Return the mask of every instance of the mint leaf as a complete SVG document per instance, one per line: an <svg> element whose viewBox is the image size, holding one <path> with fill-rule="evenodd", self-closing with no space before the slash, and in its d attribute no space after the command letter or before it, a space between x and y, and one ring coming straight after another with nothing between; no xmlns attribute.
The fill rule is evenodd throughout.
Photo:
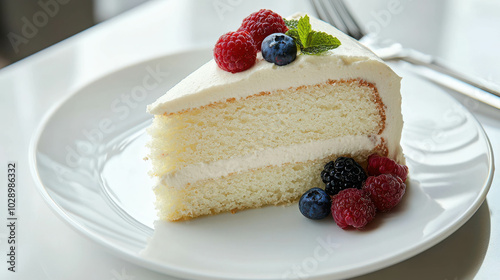
<svg viewBox="0 0 500 280"><path fill-rule="evenodd" d="M291 37L292 37L297 40L300 40L299 36L298 31L297 29L289 29L285 34Z"/></svg>
<svg viewBox="0 0 500 280"><path fill-rule="evenodd" d="M309 16L305 15L298 20L288 20L284 19L285 23L289 29L285 34L295 39L298 49L300 49L302 53L310 55L319 55L329 50L334 49L341 45L341 42L335 37L331 35L324 32L312 30Z"/></svg>
<svg viewBox="0 0 500 280"><path fill-rule="evenodd" d="M306 16L300 18L298 22L297 28L300 41L303 46L306 47L309 45L307 43L309 34L312 31L308 15L304 15Z"/></svg>
<svg viewBox="0 0 500 280"><path fill-rule="evenodd" d="M291 30L292 29L297 29L298 22L299 21L294 19L288 20L284 18L282 19L284 20L286 27L287 25L287 28Z"/></svg>
<svg viewBox="0 0 500 280"><path fill-rule="evenodd" d="M296 29L290 29L286 32L286 36L287 35L293 38L296 44L298 49L302 49L303 47L303 46L300 40L298 30Z"/></svg>
<svg viewBox="0 0 500 280"><path fill-rule="evenodd" d="M308 43L307 47L324 46L331 46L332 48L336 48L341 45L340 41L335 37L331 35L324 32L314 31L313 31L309 33L308 38Z"/></svg>
<svg viewBox="0 0 500 280"><path fill-rule="evenodd" d="M336 48L336 46L330 46L323 45L319 46L314 46L301 49L302 53L310 55L321 55L322 53L332 49Z"/></svg>

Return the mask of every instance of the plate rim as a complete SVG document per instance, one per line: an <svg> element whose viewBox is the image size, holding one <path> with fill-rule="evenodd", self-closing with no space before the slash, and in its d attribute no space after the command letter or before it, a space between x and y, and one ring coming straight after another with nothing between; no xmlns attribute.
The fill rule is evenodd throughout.
<svg viewBox="0 0 500 280"><path fill-rule="evenodd" d="M206 53L212 49L206 48L192 48L190 49L166 54L120 67L89 81L74 89L69 89L70 93L62 98L46 111L31 137L28 150L30 170L38 192L54 213L68 225L73 228L87 239L98 244L116 256L140 266L160 273L180 277L207 279L234 279L229 275L212 274L208 275L202 274L195 271L169 265L141 256L139 252L132 253L128 250L107 241L78 222L70 217L50 195L40 177L37 166L37 148L42 135L46 127L57 111L84 89L99 81L104 80L117 73L145 64L170 57L195 53ZM490 140L483 127L475 115L470 112L466 107L451 96L447 95L457 105L470 116L478 131L484 137L488 158L488 173L480 192L468 208L444 230L435 233L422 242L415 244L410 248L394 254L390 257L381 259L361 267L352 267L336 272L325 272L312 275L308 279L325 279L330 276L341 277L355 277L388 267L413 257L443 241L466 223L475 213L484 202L491 186L494 176L494 156ZM243 276L237 279L256 279ZM273 278L257 278L261 279L275 279ZM353 269L357 272L352 273Z"/></svg>

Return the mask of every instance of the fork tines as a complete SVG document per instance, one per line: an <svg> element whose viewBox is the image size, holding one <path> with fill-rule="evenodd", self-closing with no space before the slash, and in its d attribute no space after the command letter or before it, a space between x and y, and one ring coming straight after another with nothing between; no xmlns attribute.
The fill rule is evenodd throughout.
<svg viewBox="0 0 500 280"><path fill-rule="evenodd" d="M358 40L364 36L364 33L345 5L343 0L310 0L320 19L321 19L331 24L343 32L354 38Z"/></svg>

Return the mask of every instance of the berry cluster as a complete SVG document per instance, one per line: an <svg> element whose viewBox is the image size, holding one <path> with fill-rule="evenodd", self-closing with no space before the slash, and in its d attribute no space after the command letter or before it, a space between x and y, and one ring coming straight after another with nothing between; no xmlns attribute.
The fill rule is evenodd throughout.
<svg viewBox="0 0 500 280"><path fill-rule="evenodd" d="M408 174L408 167L397 163L391 159L372 154L368 159L367 175L361 166L351 158L341 157L334 161L327 163L321 173L321 177L325 185L325 190L314 188L305 193L299 201L299 209L304 216L313 219L321 219L331 213L337 225L342 228L352 227L361 229L374 219L377 211L386 212L392 209L401 201L406 189L405 181ZM331 202L328 206L326 197L331 197ZM311 191L316 195L308 195Z"/></svg>
<svg viewBox="0 0 500 280"><path fill-rule="evenodd" d="M257 52L262 50L263 58L267 61L280 65L285 65L295 60L297 52L297 47L293 38L284 34L288 29L283 18L278 14L266 9L262 9L245 18L237 31L224 34L218 40L214 48L214 58L218 66L222 69L229 72L234 73L240 72L248 69L256 63Z"/></svg>

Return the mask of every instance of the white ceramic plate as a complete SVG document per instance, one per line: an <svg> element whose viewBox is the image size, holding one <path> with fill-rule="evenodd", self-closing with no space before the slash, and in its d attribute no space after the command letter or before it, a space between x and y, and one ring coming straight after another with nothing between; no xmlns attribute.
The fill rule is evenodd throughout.
<svg viewBox="0 0 500 280"><path fill-rule="evenodd" d="M410 180L405 197L397 209L387 214L380 214L364 231L340 230L331 219L312 221L301 216L296 205L285 207L270 207L201 218L186 222L156 224L157 229L153 236L153 223L156 217L153 205L152 183L147 175L145 127L150 123L152 117L145 113L145 106L160 96L169 88L210 58L210 50L197 50L156 59L126 68L102 78L77 91L53 109L41 125L31 144L31 161L33 174L43 196L55 212L78 231L134 263L174 276L197 279L338 279L364 274L396 263L419 253L447 237L467 221L482 203L490 186L493 172L491 148L485 133L470 113L440 89L418 78L395 65L395 70L403 76L403 111L405 123L402 142L410 172Z"/></svg>

